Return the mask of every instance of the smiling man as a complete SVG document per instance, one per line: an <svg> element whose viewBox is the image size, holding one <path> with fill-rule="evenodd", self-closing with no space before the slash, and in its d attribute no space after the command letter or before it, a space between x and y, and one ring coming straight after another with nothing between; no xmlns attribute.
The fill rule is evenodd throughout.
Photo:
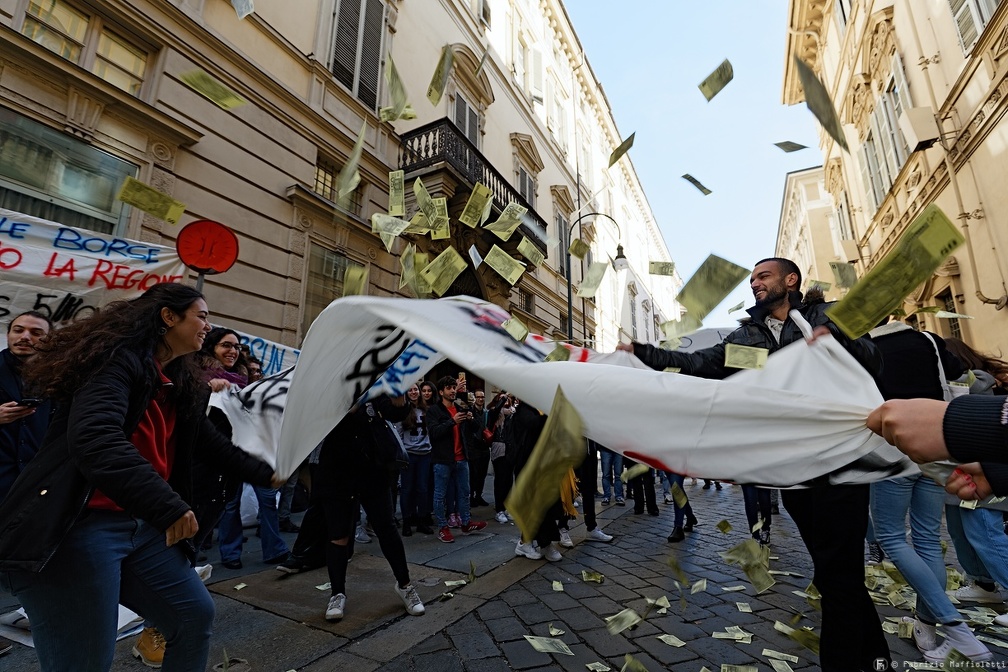
<svg viewBox="0 0 1008 672"><path fill-rule="evenodd" d="M24 391L21 370L25 361L36 353L36 347L51 330L51 323L45 315L34 310L17 315L9 324L7 330L8 347L0 352L0 501L4 498L16 478L35 455L48 427L52 408L51 401L32 399L30 394Z"/></svg>
<svg viewBox="0 0 1008 672"><path fill-rule="evenodd" d="M869 488L868 484L830 485L827 477L804 483L802 489L782 490L782 500L795 522L814 564L814 584L822 595L822 631L820 643L820 662L824 672L878 669L875 660L889 660L889 651L877 613L864 584L863 546L868 522ZM801 271L792 260L774 257L758 261L751 275L750 284L756 303L745 320L718 345L692 352L670 351L639 343L622 344L617 348L632 352L650 367L660 370L675 366L684 374L707 378L722 379L740 370L726 365L726 344L734 344L765 349L771 356L785 346L804 338L798 321L806 321L816 335L832 334L877 381L881 371L881 356L869 338L849 339L829 320L821 294L804 298L800 291Z"/></svg>

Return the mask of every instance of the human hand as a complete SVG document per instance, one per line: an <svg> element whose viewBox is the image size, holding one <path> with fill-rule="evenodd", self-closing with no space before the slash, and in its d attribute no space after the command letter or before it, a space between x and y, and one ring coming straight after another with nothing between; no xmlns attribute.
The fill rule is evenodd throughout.
<svg viewBox="0 0 1008 672"><path fill-rule="evenodd" d="M968 463L959 465L950 475L946 482L945 488L948 493L957 496L963 500L981 500L993 494L992 488L983 471L980 463Z"/></svg>
<svg viewBox="0 0 1008 672"><path fill-rule="evenodd" d="M829 328L823 325L821 325L814 328L812 332L812 336L806 340L809 343L814 343L818 338L832 334L829 329Z"/></svg>
<svg viewBox="0 0 1008 672"><path fill-rule="evenodd" d="M456 425L459 425L471 418L471 414L466 412L458 411L453 418Z"/></svg>
<svg viewBox="0 0 1008 672"><path fill-rule="evenodd" d="M26 406L21 406L16 402L12 401L0 405L0 424L8 424L29 416L35 413L35 408Z"/></svg>
<svg viewBox="0 0 1008 672"><path fill-rule="evenodd" d="M229 389L231 385L229 381L219 378L209 380L208 384L213 392L220 392Z"/></svg>
<svg viewBox="0 0 1008 672"><path fill-rule="evenodd" d="M623 351L632 353L634 352L633 343L624 343L620 342L616 347L616 351Z"/></svg>
<svg viewBox="0 0 1008 672"><path fill-rule="evenodd" d="M185 539L192 538L197 532L199 528L194 513L190 509L171 525L166 532L166 545L170 547Z"/></svg>
<svg viewBox="0 0 1008 672"><path fill-rule="evenodd" d="M274 472L271 478L271 487L274 489L279 489L285 485L288 479L284 477L280 476L278 472Z"/></svg>
<svg viewBox="0 0 1008 672"><path fill-rule="evenodd" d="M906 454L916 463L925 463L950 458L943 434L943 421L948 402L929 399L888 400L869 414L867 421L867 427Z"/></svg>

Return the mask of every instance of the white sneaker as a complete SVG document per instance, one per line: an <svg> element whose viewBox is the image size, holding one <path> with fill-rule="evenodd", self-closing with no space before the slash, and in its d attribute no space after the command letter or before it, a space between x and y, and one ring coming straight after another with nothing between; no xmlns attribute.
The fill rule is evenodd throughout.
<svg viewBox="0 0 1008 672"><path fill-rule="evenodd" d="M992 660L993 656L989 649L981 642L975 636L965 623L958 623L953 625L941 625L946 637L945 642L933 650L924 652L924 657L927 662L934 663L943 663L954 649L969 660L975 662Z"/></svg>
<svg viewBox="0 0 1008 672"><path fill-rule="evenodd" d="M903 617L903 622L913 622L913 638L918 649L923 653L936 649L938 645L936 630L936 626L927 624L916 618L912 617Z"/></svg>
<svg viewBox="0 0 1008 672"><path fill-rule="evenodd" d="M573 548L574 544L570 537L569 530L561 529L559 531L560 535L560 539L559 544L566 548Z"/></svg>
<svg viewBox="0 0 1008 672"><path fill-rule="evenodd" d="M1004 627L1008 627L1008 614L1002 614L993 618L993 622L997 625Z"/></svg>
<svg viewBox="0 0 1008 672"><path fill-rule="evenodd" d="M561 554L554 544L550 543L546 548L542 550L542 557L545 557L546 560L550 562L557 562L563 559Z"/></svg>
<svg viewBox="0 0 1008 672"><path fill-rule="evenodd" d="M398 583L395 583L395 590L404 603L407 613L411 615L418 616L425 613L425 608L414 587L411 583L404 589L399 587Z"/></svg>
<svg viewBox="0 0 1008 672"><path fill-rule="evenodd" d="M498 523L503 524L507 524L509 521L507 515L504 511L501 511L496 514L495 518Z"/></svg>
<svg viewBox="0 0 1008 672"><path fill-rule="evenodd" d="M961 601L969 601L983 603L1001 603L1003 599L998 590L990 591L986 590L975 583L965 586L954 591L954 596Z"/></svg>
<svg viewBox="0 0 1008 672"><path fill-rule="evenodd" d="M355 542L365 544L371 542L371 539L364 527L359 524L356 529L355 536Z"/></svg>
<svg viewBox="0 0 1008 672"><path fill-rule="evenodd" d="M342 619L344 615L346 596L342 592L330 598L325 614L326 621L337 621Z"/></svg>
<svg viewBox="0 0 1008 672"><path fill-rule="evenodd" d="M542 559L543 555L535 548L531 542L526 544L523 544L520 539L515 549L515 554L518 556L522 556L534 560Z"/></svg>
<svg viewBox="0 0 1008 672"><path fill-rule="evenodd" d="M613 540L613 536L605 533L598 527L587 533L586 538L589 540L603 542L610 542Z"/></svg>

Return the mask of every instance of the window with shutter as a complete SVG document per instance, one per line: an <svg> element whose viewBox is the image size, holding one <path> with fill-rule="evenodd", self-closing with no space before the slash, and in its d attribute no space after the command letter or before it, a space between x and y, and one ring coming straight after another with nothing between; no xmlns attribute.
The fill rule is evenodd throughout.
<svg viewBox="0 0 1008 672"><path fill-rule="evenodd" d="M535 206L535 185L534 178L530 172L523 166L519 166L518 172L519 184L519 191L521 195L533 209Z"/></svg>
<svg viewBox="0 0 1008 672"><path fill-rule="evenodd" d="M466 99L461 92L456 92L454 108L454 123L471 142L478 148L480 147L479 116L478 110L471 104Z"/></svg>
<svg viewBox="0 0 1008 672"><path fill-rule="evenodd" d="M336 79L350 90L362 102L373 110L377 108L379 83L380 79L385 5L379 0L339 0L334 13L333 54L330 69Z"/></svg>
<svg viewBox="0 0 1008 672"><path fill-rule="evenodd" d="M950 0L950 5L957 28L962 48L965 54L968 54L978 39L981 28L977 10L972 0Z"/></svg>

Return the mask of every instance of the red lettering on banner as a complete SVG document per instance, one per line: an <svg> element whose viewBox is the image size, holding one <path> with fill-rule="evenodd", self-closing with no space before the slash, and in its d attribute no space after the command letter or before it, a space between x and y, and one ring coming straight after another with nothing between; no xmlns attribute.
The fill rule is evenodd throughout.
<svg viewBox="0 0 1008 672"><path fill-rule="evenodd" d="M65 274L69 274L69 280L74 282L76 269L73 258L69 258L63 265L57 268L56 265L58 258L58 253L54 252L43 274L47 277L60 277Z"/></svg>
<svg viewBox="0 0 1008 672"><path fill-rule="evenodd" d="M22 254L17 248L9 247L4 247L0 244L0 269L6 270L17 267L22 262Z"/></svg>
<svg viewBox="0 0 1008 672"><path fill-rule="evenodd" d="M87 285L93 286L100 281L104 283L107 289L137 289L144 291L157 284L164 282L175 282L182 279L182 275L161 276L156 273L150 273L124 265L114 264L105 260L99 260Z"/></svg>

